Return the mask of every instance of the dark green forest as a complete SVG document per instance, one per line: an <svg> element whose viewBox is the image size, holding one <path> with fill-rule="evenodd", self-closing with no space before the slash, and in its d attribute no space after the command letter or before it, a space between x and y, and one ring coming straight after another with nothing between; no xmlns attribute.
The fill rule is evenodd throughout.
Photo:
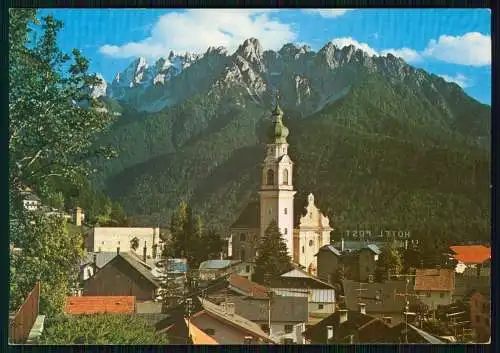
<svg viewBox="0 0 500 353"><path fill-rule="evenodd" d="M414 236L435 237L455 240L490 239L490 156L489 147L490 109L467 96L457 85L447 83L437 76L425 74L430 78L418 86L410 80L395 83L378 74L371 74L352 87L346 95L306 118L285 107L285 124L290 128L290 154L295 163L294 184L297 190L295 210L298 215L302 212L307 194L313 191L320 207L330 218L337 234L343 230L366 226L412 230ZM196 213L202 216L206 224L224 233L250 200L256 198L259 185L260 165L263 160L266 140L265 131L270 122L270 108L244 98L244 89L236 87L211 94L198 94L172 108L153 114L126 112L101 142L117 148L120 157L102 166L99 179L109 191L112 198L121 202L127 212L141 221L168 224L171 213L181 200L188 201Z"/></svg>

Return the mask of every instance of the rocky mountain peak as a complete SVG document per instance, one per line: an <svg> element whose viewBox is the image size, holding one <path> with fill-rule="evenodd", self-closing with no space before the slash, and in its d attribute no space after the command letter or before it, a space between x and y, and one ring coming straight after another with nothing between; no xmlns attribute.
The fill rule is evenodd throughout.
<svg viewBox="0 0 500 353"><path fill-rule="evenodd" d="M255 62L259 61L262 57L262 47L258 39L254 38L249 38L244 41L242 45L241 44L234 54L240 56L251 62Z"/></svg>

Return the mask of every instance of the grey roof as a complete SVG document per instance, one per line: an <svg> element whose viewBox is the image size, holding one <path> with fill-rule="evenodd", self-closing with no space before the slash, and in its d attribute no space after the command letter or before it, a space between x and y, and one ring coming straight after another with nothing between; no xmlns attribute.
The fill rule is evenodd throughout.
<svg viewBox="0 0 500 353"><path fill-rule="evenodd" d="M376 245L380 250L386 243L387 242L367 241L357 241L345 240L344 243L344 250L346 250L357 251L367 247L367 246L371 244ZM335 241L333 245L340 249L341 245L341 241Z"/></svg>
<svg viewBox="0 0 500 353"><path fill-rule="evenodd" d="M227 314L222 307L215 304L207 300L199 299L204 310L209 314L211 314L221 318L258 336L262 338L266 341L276 343L260 328L261 327L248 319L241 316L237 314Z"/></svg>
<svg viewBox="0 0 500 353"><path fill-rule="evenodd" d="M136 305L136 313L141 314L157 314L162 312L162 307L164 305L160 302L137 302Z"/></svg>
<svg viewBox="0 0 500 353"><path fill-rule="evenodd" d="M474 290L482 292L490 292L491 288L491 278L487 277L483 277L467 276L455 275L455 289L453 293L453 297L457 299L462 299L471 294Z"/></svg>
<svg viewBox="0 0 500 353"><path fill-rule="evenodd" d="M358 303L362 302L367 305L365 306L367 315L374 314L401 314L405 305L404 297L394 295L397 293L404 293L406 289L406 283L404 280L398 281L388 281L380 283L362 283L351 280L344 280L342 283L345 299L345 304L349 310L358 310ZM410 283L408 286L408 293L413 293L413 287ZM416 302L415 297L410 297L410 303ZM364 290L359 291L360 288Z"/></svg>
<svg viewBox="0 0 500 353"><path fill-rule="evenodd" d="M436 344L444 344L444 342L442 341L430 334L410 324L408 324L409 327L417 333L429 343Z"/></svg>
<svg viewBox="0 0 500 353"><path fill-rule="evenodd" d="M145 268L145 266L140 263L129 254L127 253L120 253L114 258L119 257L123 259L128 263L138 272L151 283L157 287L161 286L149 270Z"/></svg>
<svg viewBox="0 0 500 353"><path fill-rule="evenodd" d="M286 297L274 296L271 301L271 322L285 322L304 323L308 321L308 297ZM231 298L235 305L235 313L252 321L263 321L267 322L268 318L268 300L256 299L252 299L245 297L235 297Z"/></svg>
<svg viewBox="0 0 500 353"><path fill-rule="evenodd" d="M379 253L380 255L381 251L377 245L373 244L369 244L364 248L370 250L374 253L378 255Z"/></svg>
<svg viewBox="0 0 500 353"><path fill-rule="evenodd" d="M320 248L319 251L329 251L338 256L341 256L341 252L336 248L333 245L329 244L327 245L325 245ZM315 257L317 255L316 253Z"/></svg>
<svg viewBox="0 0 500 353"><path fill-rule="evenodd" d="M230 229L236 228L251 229L255 229L260 228L260 204L257 200L249 203L240 215L238 219L231 225Z"/></svg>
<svg viewBox="0 0 500 353"><path fill-rule="evenodd" d="M208 260L201 263L199 269L203 270L224 269L230 267L236 261L230 260Z"/></svg>
<svg viewBox="0 0 500 353"><path fill-rule="evenodd" d="M30 192L23 192L21 193L22 195L24 200L35 201L36 201L40 202L41 200L38 196Z"/></svg>
<svg viewBox="0 0 500 353"><path fill-rule="evenodd" d="M90 264L94 262L94 254L96 257L96 265L99 269L103 267L113 259L117 254L116 252L97 252L95 253L87 253L87 256L82 259L80 263L81 267L87 264Z"/></svg>

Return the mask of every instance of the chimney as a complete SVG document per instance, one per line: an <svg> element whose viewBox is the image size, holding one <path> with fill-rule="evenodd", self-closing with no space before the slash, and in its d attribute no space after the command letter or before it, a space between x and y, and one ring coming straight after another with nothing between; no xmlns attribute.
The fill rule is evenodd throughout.
<svg viewBox="0 0 500 353"><path fill-rule="evenodd" d="M327 283L330 283L331 285L332 281L332 276L333 275L329 274L327 276Z"/></svg>
<svg viewBox="0 0 500 353"><path fill-rule="evenodd" d="M157 244L154 244L152 248L152 255L153 259L156 259L157 251Z"/></svg>
<svg viewBox="0 0 500 353"><path fill-rule="evenodd" d="M223 252L220 252L220 260L223 260Z"/></svg>
<svg viewBox="0 0 500 353"><path fill-rule="evenodd" d="M230 302L229 302L227 303L226 304L226 313L229 315L234 315L235 313L235 307L234 303Z"/></svg>
<svg viewBox="0 0 500 353"><path fill-rule="evenodd" d="M121 253L120 252L120 247L117 247L117 254Z"/></svg>
<svg viewBox="0 0 500 353"><path fill-rule="evenodd" d="M347 321L348 319L348 310L346 309L340 309L339 312L340 315L339 324L341 324Z"/></svg>
<svg viewBox="0 0 500 353"><path fill-rule="evenodd" d="M341 249L340 249L342 253L345 249L344 248L344 238L341 238Z"/></svg>
<svg viewBox="0 0 500 353"><path fill-rule="evenodd" d="M143 254L143 261L146 262L147 258L147 249L146 242L144 243Z"/></svg>
<svg viewBox="0 0 500 353"><path fill-rule="evenodd" d="M81 226L82 224L82 209L80 207L76 207L74 211L74 221L76 226Z"/></svg>
<svg viewBox="0 0 500 353"><path fill-rule="evenodd" d="M366 315L366 304L364 303L358 303L359 311L361 314Z"/></svg>
<svg viewBox="0 0 500 353"><path fill-rule="evenodd" d="M94 274L96 273L97 269L97 256L95 253L93 256L93 263L92 265Z"/></svg>
<svg viewBox="0 0 500 353"><path fill-rule="evenodd" d="M347 341L349 344L353 344L354 342L354 335L352 334L350 334L347 339Z"/></svg>
<svg viewBox="0 0 500 353"><path fill-rule="evenodd" d="M332 338L333 340L334 329L333 331L333 326L328 326L326 327L327 331L327 343L329 343Z"/></svg>

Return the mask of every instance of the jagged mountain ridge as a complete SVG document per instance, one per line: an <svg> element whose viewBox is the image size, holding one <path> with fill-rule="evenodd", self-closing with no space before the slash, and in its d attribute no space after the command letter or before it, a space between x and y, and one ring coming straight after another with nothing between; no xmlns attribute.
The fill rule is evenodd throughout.
<svg viewBox="0 0 500 353"><path fill-rule="evenodd" d="M272 100L275 89L281 90L282 104L302 116L307 116L347 94L350 88L365 77L376 72L381 74L392 83L401 82L415 86L416 90L428 89L428 99L432 99L445 111L450 109L437 86L447 86L449 90L462 91L456 84L446 82L441 78L411 66L390 54L386 56L372 56L351 45L339 49L331 41L316 53L307 46L298 46L290 43L285 45L278 51L264 50L257 39L252 38L244 41L231 56L224 47L215 48L211 47L203 54L187 54L175 55L172 51L167 58L160 58L150 67L144 58L139 58L133 61L126 70L117 74L113 82L107 85L106 96L130 105L138 111L155 112L171 107L196 94L210 92L219 87L243 87L254 101L266 107Z"/></svg>
<svg viewBox="0 0 500 353"><path fill-rule="evenodd" d="M128 212L135 215L154 215L163 223L180 199L186 199L212 224L226 230L250 198L255 196L265 140L262 133L268 123L274 88L280 89L286 124L290 127L291 152L297 164L295 180L300 193L317 192L326 213L342 214L342 218L332 217L337 222L352 225L363 221L419 227L422 219L429 217L430 227L439 228L436 224L446 224L445 232L452 228L460 233L467 224L480 224L472 230L484 234L488 220L489 151L477 145L478 138L489 139L490 110L466 95L460 87L410 65L395 57L371 57L353 47L337 48L330 43L316 53L305 47L286 45L278 52L263 51L256 40L246 40L231 57L213 49L159 87L158 97L171 87L178 102L155 113L138 113L129 102L117 102L128 107L103 142L119 149L120 157L102 167L101 182L105 183L114 198L122 200ZM426 206L434 203L440 209L434 217ZM373 199L387 208L376 208ZM393 207L391 201L395 196L398 200Z"/></svg>

